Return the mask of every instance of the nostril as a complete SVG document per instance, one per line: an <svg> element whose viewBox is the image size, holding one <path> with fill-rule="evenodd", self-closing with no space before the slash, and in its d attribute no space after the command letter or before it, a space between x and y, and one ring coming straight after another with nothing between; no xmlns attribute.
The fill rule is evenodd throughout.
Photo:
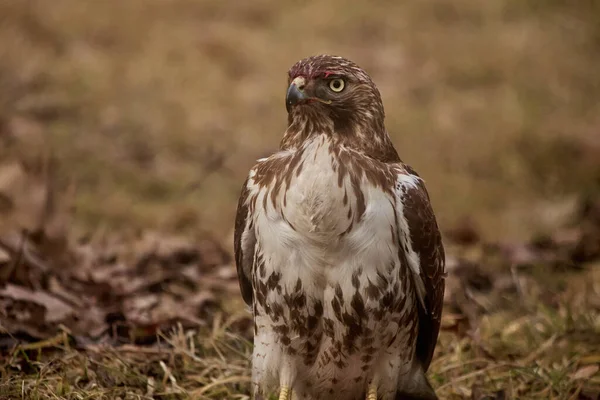
<svg viewBox="0 0 600 400"><path fill-rule="evenodd" d="M306 85L302 84L298 86L298 90L303 91L305 87L305 86Z"/></svg>

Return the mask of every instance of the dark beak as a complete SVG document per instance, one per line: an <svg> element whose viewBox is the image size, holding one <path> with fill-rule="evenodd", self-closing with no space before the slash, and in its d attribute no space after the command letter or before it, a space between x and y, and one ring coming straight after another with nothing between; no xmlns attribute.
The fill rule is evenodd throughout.
<svg viewBox="0 0 600 400"><path fill-rule="evenodd" d="M286 98L286 107L288 114L290 111L292 106L303 100L309 99L307 95L300 89L298 87L294 82L289 87L287 91Z"/></svg>

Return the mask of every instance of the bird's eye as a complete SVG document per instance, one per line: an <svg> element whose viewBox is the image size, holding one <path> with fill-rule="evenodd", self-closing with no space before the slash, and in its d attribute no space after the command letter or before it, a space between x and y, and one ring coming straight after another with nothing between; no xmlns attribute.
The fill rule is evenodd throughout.
<svg viewBox="0 0 600 400"><path fill-rule="evenodd" d="M333 91L338 93L342 91L344 89L345 85L345 83L343 79L337 78L338 79L334 79L329 82L329 88Z"/></svg>

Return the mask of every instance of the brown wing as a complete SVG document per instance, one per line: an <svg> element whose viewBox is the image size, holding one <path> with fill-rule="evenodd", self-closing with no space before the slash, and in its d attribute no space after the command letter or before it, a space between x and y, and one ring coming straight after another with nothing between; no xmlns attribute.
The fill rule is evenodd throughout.
<svg viewBox="0 0 600 400"><path fill-rule="evenodd" d="M256 241L248 201L249 194L248 183L248 178L244 183L238 203L234 232L234 247L235 259L239 283L243 299L248 305L252 305L253 292L251 275Z"/></svg>
<svg viewBox="0 0 600 400"><path fill-rule="evenodd" d="M424 306L419 306L419 329L416 352L417 356L421 362L424 372L428 369L434 352L440 327L445 285L445 254L437 222L430 201L428 193L422 180L419 179L416 187L406 187L402 197L403 203L403 212L408 225L413 250L418 254L420 261L420 275L425 288ZM411 174L418 177L415 171L411 167L406 167Z"/></svg>

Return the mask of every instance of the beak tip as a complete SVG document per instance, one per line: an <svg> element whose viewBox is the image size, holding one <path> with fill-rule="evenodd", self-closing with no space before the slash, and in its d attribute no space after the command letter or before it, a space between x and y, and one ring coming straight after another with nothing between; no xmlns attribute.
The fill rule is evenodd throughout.
<svg viewBox="0 0 600 400"><path fill-rule="evenodd" d="M301 101L307 98L305 94L299 89L298 88L295 83L292 83L289 87L286 94L286 108L289 114L290 110L291 112L291 107Z"/></svg>

